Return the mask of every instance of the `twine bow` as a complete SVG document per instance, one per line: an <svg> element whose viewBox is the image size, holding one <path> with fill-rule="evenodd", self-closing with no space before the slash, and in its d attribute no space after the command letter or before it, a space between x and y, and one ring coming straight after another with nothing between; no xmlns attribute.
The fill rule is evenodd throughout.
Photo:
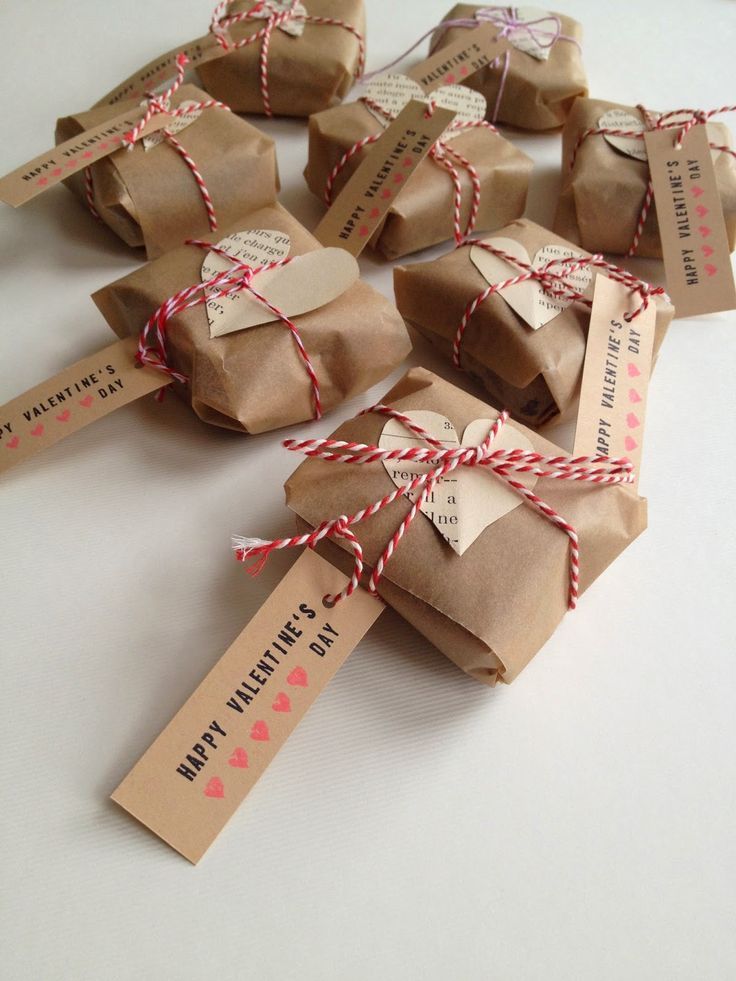
<svg viewBox="0 0 736 981"><path fill-rule="evenodd" d="M230 8L236 0L221 0L214 9L209 29L219 45L226 51L233 51L260 42L259 65L259 80L265 116L273 117L269 86L269 52L272 35L275 30L292 22L316 25L341 27L351 33L358 43L359 53L355 77L360 78L363 74L365 59L365 41L362 34L350 24L339 18L313 16L296 9L300 0L289 0L288 8L280 9L268 0L259 0L248 10L237 13L230 13ZM235 24L266 19L266 24L253 34L237 41L230 40L227 31Z"/></svg>
<svg viewBox="0 0 736 981"><path fill-rule="evenodd" d="M166 345L166 334L168 325L172 318L193 307L205 304L214 299L224 299L245 291L271 312L275 318L286 326L291 334L310 381L315 420L321 419L322 411L319 381L298 329L292 320L254 287L253 280L262 273L285 266L293 260L289 257L259 266L252 266L235 258L219 247L205 241L192 239L184 243L211 252L231 263L229 267L210 279L181 290L165 301L148 320L140 335L136 359L139 364L149 366L161 371L176 381L186 383L188 379L168 364Z"/></svg>
<svg viewBox="0 0 736 981"><path fill-rule="evenodd" d="M454 470L464 467L483 467L524 499L532 508L565 533L569 541L569 573L568 608L575 609L579 593L579 539L574 527L514 476L523 472L541 479L566 480L604 485L633 483L633 466L626 458L612 459L602 456L548 456L520 449L493 449L493 443L510 416L506 410L500 414L482 443L473 447L447 448L406 415L380 403L360 414L374 412L400 421L408 431L424 440L427 446L386 449L373 445L329 439L287 440L282 444L286 449L338 464L363 465L379 462L408 460L429 465L430 469L395 489L379 500L349 516L344 514L321 523L311 532L289 538L269 540L237 536L232 539L237 561L256 560L247 568L252 575L260 572L272 551L280 549L305 546L312 548L324 538L343 539L353 553L354 564L350 580L341 592L323 597L326 605L332 605L350 596L359 586L364 564L362 547L351 528L387 507L404 495L419 493L373 568L366 588L375 595L386 565L422 506L440 480Z"/></svg>
<svg viewBox="0 0 736 981"><path fill-rule="evenodd" d="M646 131L663 130L675 130L674 149L679 151L682 147L685 136L695 125L704 125L715 115L736 111L736 105L724 106L712 110L690 109L672 110L660 115L655 114L641 104L637 106L642 115ZM617 136L644 140L644 131L610 127L590 127L580 134L571 154L569 172L573 171L580 148L587 138L594 135ZM653 183L649 174L644 199L637 223L632 242L626 255L634 256L638 249L646 220L649 214L654 196ZM709 142L710 149L727 153L736 158L736 151L725 145L719 145ZM680 119L683 115L689 116L686 120Z"/></svg>
<svg viewBox="0 0 736 981"><path fill-rule="evenodd" d="M176 76L170 87L162 94L146 93L147 106L142 119L122 138L121 145L128 151L132 151L147 124L157 115L164 114L174 118L211 108L218 108L229 111L229 107L218 100L210 99L172 109L170 105L171 98L182 85L186 66L189 60L185 54L181 53L176 57ZM214 205L205 181L193 159L171 130L164 128L162 132L167 143L179 153L191 172L198 186L207 214L210 231L217 231L218 225ZM89 166L85 171L85 191L88 207L95 218L102 220L95 206L92 170Z"/></svg>

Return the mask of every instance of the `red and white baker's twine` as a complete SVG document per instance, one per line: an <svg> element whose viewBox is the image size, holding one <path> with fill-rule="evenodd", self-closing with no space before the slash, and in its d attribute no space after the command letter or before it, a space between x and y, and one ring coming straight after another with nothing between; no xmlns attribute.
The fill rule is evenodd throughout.
<svg viewBox="0 0 736 981"><path fill-rule="evenodd" d="M222 0L215 8L211 19L210 30L222 48L226 51L236 50L260 41L259 70L260 85L265 115L269 117L273 115L269 90L269 49L272 35L275 30L292 22L301 22L305 24L340 27L351 33L358 43L359 53L355 77L360 78L363 74L365 62L365 41L361 33L353 26L342 19L314 16L296 9L300 0L290 0L290 7L280 10L266 0L260 0L249 10L233 14L228 13L235 0ZM267 21L264 27L253 34L237 41L230 40L227 33L228 29L238 23L265 19Z"/></svg>
<svg viewBox="0 0 736 981"><path fill-rule="evenodd" d="M434 143L428 155L436 164L447 171L453 183L453 234L456 245L462 245L474 231L481 202L481 184L477 170L469 160L450 145L448 141L441 138ZM327 178L324 195L324 199L329 208L334 201L335 185L348 162L365 147L376 143L383 134L382 130L379 134L372 134L359 140L345 152L332 169ZM463 230L462 223L462 203L463 189L456 163L466 171L470 180L472 190L468 217ZM475 128L484 128L493 133L499 133L494 125L483 120L476 121L453 121L447 129L445 133L454 133ZM396 116L368 97L364 96L359 100L384 117L389 124ZM426 114L428 119L436 109L436 104L430 98Z"/></svg>
<svg viewBox="0 0 736 981"><path fill-rule="evenodd" d="M211 300L225 298L246 291L273 314L275 318L285 325L291 334L310 381L315 420L322 417L322 407L319 382L314 368L296 325L286 314L255 289L252 282L260 273L285 266L292 260L288 258L253 267L231 256L222 249L208 242L194 239L184 243L220 256L231 264L228 268L210 279L181 290L162 304L149 319L140 335L136 359L140 363L160 370L176 381L186 383L188 379L168 365L166 347L166 335L167 327L172 318L195 306L206 304Z"/></svg>
<svg viewBox="0 0 736 981"><path fill-rule="evenodd" d="M642 114L647 131L658 130L675 130L674 150L679 151L688 132L696 125L705 125L712 116L729 112L736 112L736 105L724 106L707 111L696 109L684 109L674 110L658 115L648 110L642 105L636 106ZM594 135L615 136L644 140L644 132L640 130L627 130L622 128L600 127L592 127L583 131L579 136L571 156L569 170L573 170L580 148L587 138ZM644 199L630 248L627 255L634 256L638 249L646 220L650 212L654 194L652 180L649 176ZM727 153L736 158L736 151L728 146L709 143L710 148ZM675 118L686 114L690 117L686 120Z"/></svg>
<svg viewBox="0 0 736 981"><path fill-rule="evenodd" d="M190 104L186 107L170 108L170 100L182 84L188 59L185 54L179 54L176 59L177 74L169 89L160 95L153 93L146 93L147 105L144 116L122 140L122 146L129 151L133 149L147 124L157 115L164 113L173 118L210 108L217 108L229 111L229 107L223 103L212 99ZM165 128L161 132L169 145L179 153L191 172L198 186L207 214L210 231L217 231L218 225L214 205L204 179L195 162L185 148L172 132ZM95 218L100 218L95 204L92 171L89 167L84 171L86 200L90 210Z"/></svg>
<svg viewBox="0 0 736 981"><path fill-rule="evenodd" d="M593 303L570 281L570 277L579 270L586 267L604 270L607 277L627 287L630 292L638 294L641 300L639 305L633 312L624 314L624 319L629 323L647 309L652 297L658 296L667 297L664 287L655 287L639 279L629 272L608 262L599 254L578 257L554 258L539 269L513 255L486 242L478 240L464 243L469 246L476 246L504 260L522 270L518 275L485 287L466 307L453 342L453 361L456 367L461 368L461 350L464 336L470 320L480 305L490 296L520 283L535 280L541 285L545 293L562 299L580 302L591 308Z"/></svg>
<svg viewBox="0 0 736 981"><path fill-rule="evenodd" d="M547 456L520 449L493 449L493 443L510 416L506 411L502 412L481 444L474 447L447 448L404 414L381 404L364 411L377 413L399 421L411 432L425 441L428 447L410 447L387 450L374 445L330 439L286 440L283 444L287 449L330 462L360 465L388 461L409 461L428 465L431 469L416 476L408 483L396 488L379 500L349 516L343 515L323 522L311 532L289 538L271 540L237 537L232 540L238 561L256 560L248 569L253 574L259 573L271 552L280 549L305 546L312 548L324 538L339 538L346 541L354 556L354 566L349 582L339 594L324 596L324 602L330 605L350 596L359 586L364 564L362 547L351 528L387 507L404 495L418 494L372 570L367 587L374 595L386 565L423 504L430 496L436 484L449 473L459 467L485 467L528 502L534 509L567 535L569 542L569 574L568 607L575 609L579 593L579 541L575 528L520 481L514 479L513 474L529 474L541 479L568 480L605 485L633 483L633 465L626 458L612 459L601 456Z"/></svg>

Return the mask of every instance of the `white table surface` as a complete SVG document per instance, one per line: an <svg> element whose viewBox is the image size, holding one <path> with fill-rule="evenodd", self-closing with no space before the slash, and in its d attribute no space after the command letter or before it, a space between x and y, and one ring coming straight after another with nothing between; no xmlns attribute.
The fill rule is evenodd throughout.
<svg viewBox="0 0 736 981"><path fill-rule="evenodd" d="M248 620L295 556L277 556L258 580L251 580L229 554L229 535L237 530L270 537L292 528L280 487L296 460L279 447L279 433L244 440L204 426L176 399L143 402L120 411L4 476L0 484L2 524L2 931L6 939L0 974L9 979L259 979L325 981L646 979L720 981L736 976L735 624L733 590L733 427L736 312L673 324L652 384L642 490L650 500L650 528L602 577L513 686L490 691L465 677L390 610L348 661L199 867L194 868L109 801L107 796ZM0 172L6 172L50 146L56 117L83 108L145 60L202 32L211 11L204 0L131 0L124 4L7 0L0 8L4 95ZM111 335L87 296L140 263L60 187L20 210L0 209L1 276L0 403L108 342ZM713 107L733 100L734 4L728 0L566 1L564 10L584 22L591 94L654 107ZM445 0L368 0L370 67L386 62L446 12ZM321 210L301 180L306 144L304 123L280 120L262 124L277 140L285 205L312 228ZM559 135L518 135L518 144L537 161L527 214L551 222L558 182ZM394 377L302 433L323 434L388 388ZM368 257L360 261L366 278L390 296L391 268ZM471 384L422 347L411 358L474 390Z"/></svg>

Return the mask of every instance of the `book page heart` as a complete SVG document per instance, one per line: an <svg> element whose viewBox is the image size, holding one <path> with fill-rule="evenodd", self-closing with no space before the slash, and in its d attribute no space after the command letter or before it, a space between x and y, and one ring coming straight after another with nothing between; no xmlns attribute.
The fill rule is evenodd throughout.
<svg viewBox="0 0 736 981"><path fill-rule="evenodd" d="M291 0L267 0L261 12L252 11L251 15L253 19L267 19L274 13L282 13L291 9ZM299 37L304 33L305 20L295 18L279 25L279 30L293 37ZM307 11L305 7L302 3L297 3L294 8L294 14L302 18L307 16Z"/></svg>
<svg viewBox="0 0 736 981"><path fill-rule="evenodd" d="M459 467L438 481L431 495L421 507L422 512L458 555L462 555L487 527L523 503L523 498L486 467ZM467 426L460 442L453 424L441 414L431 411L418 410L405 413L409 418L448 448L479 445L486 437L495 419L476 419ZM385 450L428 445L397 420L389 419L382 431L378 445ZM431 465L406 461L384 461L384 466L393 483L399 487L431 469ZM507 422L492 445L498 449L521 449L534 452L533 444L517 429ZM514 474L514 478L529 488L534 487L538 478L528 474ZM411 500L418 499L418 493L405 495Z"/></svg>
<svg viewBox="0 0 736 981"><path fill-rule="evenodd" d="M560 27L558 18L548 10L531 6L513 7L513 20L518 26L508 32L508 40L513 47L539 60L548 60L552 48L559 31Z"/></svg>
<svg viewBox="0 0 736 981"><path fill-rule="evenodd" d="M143 138L142 142L145 152L165 141L167 133L176 134L182 131L198 119L203 110L199 108L192 109L188 108L198 106L198 102L191 100L186 100L176 108L189 110L180 115L173 117L167 126L165 130L159 131Z"/></svg>
<svg viewBox="0 0 736 981"><path fill-rule="evenodd" d="M339 248L326 248L296 257L284 266L258 273L252 285L267 301L290 318L326 305L343 293L359 279L359 267L354 257ZM230 296L209 297L206 303L211 338L279 320L271 310L247 291L243 290ZM217 248L253 267L287 258L290 246L289 237L278 232L264 229L237 233L217 242ZM209 251L203 260L201 276L203 283L229 268L228 260Z"/></svg>
<svg viewBox="0 0 736 981"><path fill-rule="evenodd" d="M532 329L536 330L552 320L567 308L574 300L561 298L547 293L537 280L529 280L500 290L499 294L508 304ZM546 245L539 249L532 260L523 245L512 239L501 237L483 239L488 244L509 254L538 270L544 268L551 260L576 257L582 257L584 253L553 244ZM500 283L523 272L519 267L487 251L479 246L472 246L470 252L471 261L490 285ZM566 281L583 293L591 286L592 270L589 266L566 274ZM553 268L554 272L564 272L564 266L560 265Z"/></svg>
<svg viewBox="0 0 736 981"><path fill-rule="evenodd" d="M641 117L623 109L611 109L598 119L598 127L604 129L614 129L638 132L643 134L646 130L646 126ZM613 148L626 155L643 162L648 162L648 157L644 139L636 137L611 134L605 133L604 138ZM690 117L688 113L677 113L668 118L667 122L686 122ZM710 142L718 142L718 132L710 124L706 124L706 130ZM714 161L722 151L716 149L711 149L711 156Z"/></svg>
<svg viewBox="0 0 736 981"><path fill-rule="evenodd" d="M368 83L361 99L370 113L385 127L398 115L412 99L427 103L430 97L417 82L405 75L399 74L388 74L375 79ZM478 122L484 119L486 114L486 100L482 94L461 85L446 85L434 90L430 98L439 106L456 112L454 123ZM449 130L442 136L446 139L453 138L464 130Z"/></svg>

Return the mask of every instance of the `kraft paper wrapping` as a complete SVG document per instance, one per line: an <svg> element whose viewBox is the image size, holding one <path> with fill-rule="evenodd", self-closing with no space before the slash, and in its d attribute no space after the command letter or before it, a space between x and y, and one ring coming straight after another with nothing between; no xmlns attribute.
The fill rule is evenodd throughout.
<svg viewBox="0 0 736 981"><path fill-rule="evenodd" d="M418 514L388 563L378 587L381 597L465 672L483 683L510 682L542 647L567 611L569 563L568 538L524 503L487 527L461 557L455 553L424 515ZM575 527L581 539L581 589L585 590L647 526L646 501L622 485L605 487L566 481L540 480L534 491ZM301 465L286 482L286 499L296 516L300 531L340 514L350 514L376 501L395 488L382 463L352 466L311 459ZM494 419L497 413L488 406L426 370L415 367L380 401L402 411L424 409L444 414L460 433L476 418ZM352 528L362 545L367 563L374 564L411 505L404 498ZM376 444L387 419L368 413L344 423L333 435L337 439ZM326 556L345 570L352 569L350 556L332 541L324 543ZM558 454L560 449L537 434L518 426L540 454Z"/></svg>
<svg viewBox="0 0 736 981"><path fill-rule="evenodd" d="M623 109L642 119L640 111L634 107L601 100L584 98L576 101L563 131L562 160L563 181L554 226L561 235L591 251L603 251L624 256L631 247L645 197L649 175L649 164L622 153L608 143L603 135L591 135L584 140L577 153L574 169L570 171L570 161L581 133L590 128L598 127L600 118L610 109ZM721 152L714 162L716 181L723 208L730 250L736 249L736 158ZM663 258L655 200L645 223L637 252L642 257ZM708 128L718 135L712 140L719 145L731 145L730 130L723 123L709 122Z"/></svg>
<svg viewBox="0 0 736 981"><path fill-rule="evenodd" d="M582 28L576 21L564 15L553 12L560 19L562 35L573 38L578 42L559 40L552 46L548 60L541 60L512 47L510 51L509 67L498 113L497 120L527 130L549 130L563 125L576 97L587 95L587 81L579 46L582 42ZM490 119L497 99L501 77L501 69L486 67L474 73L463 83L480 92L487 98ZM444 20L472 18L484 5L457 4L445 15ZM455 41L469 28L454 27L436 35L432 51L437 50Z"/></svg>
<svg viewBox="0 0 736 981"><path fill-rule="evenodd" d="M388 259L394 259L453 238L454 190L450 174L432 159L425 159L402 190L370 244ZM477 170L481 183L481 202L476 226L477 230L493 229L521 215L524 211L532 161L503 137L480 127L454 137L450 145L469 160ZM323 201L327 177L344 153L362 138L381 131L380 124L359 100L312 116L309 122L309 156L304 175L310 190ZM461 227L465 227L472 201L472 188L468 173L462 166L456 165L463 190L463 202ZM372 148L368 146L357 153L347 163L335 185L335 197Z"/></svg>
<svg viewBox="0 0 736 981"><path fill-rule="evenodd" d="M205 306L201 304L175 317L167 329L168 363L191 380L186 388L175 383L172 388L189 398L196 414L206 423L243 432L258 433L313 419L312 388L290 332L280 321L211 339ZM318 376L324 412L378 382L404 359L411 347L403 321L393 305L361 280L323 308L293 318ZM155 310L178 291L201 281L201 266L206 253L201 249L184 245L95 293L93 299L117 336L137 335ZM213 243L238 230L264 228L290 235L292 256L316 250L320 244L284 209L277 204L253 212L233 225L205 238Z"/></svg>
<svg viewBox="0 0 736 981"><path fill-rule="evenodd" d="M553 319L535 331L508 305L501 295L495 294L488 297L475 311L464 334L461 351L461 363L464 369L481 381L495 406L509 410L516 419L536 428L572 415L578 400L590 314L589 307L574 302ZM470 247L463 247L436 260L394 269L394 281L397 305L406 320L451 360L453 341L467 305L488 285L470 258ZM493 234L521 241L532 259L538 249L549 244L572 246L563 239L529 220L521 219ZM656 356L674 314L673 306L656 296L657 314L654 348Z"/></svg>
<svg viewBox="0 0 736 981"><path fill-rule="evenodd" d="M179 245L187 238L203 236L209 232L207 212L198 186L190 169L177 151L165 142L146 151L141 144L130 151L121 149L92 166L96 208L103 221L131 247L144 246L148 257L154 258ZM236 218L275 200L278 184L276 156L273 141L233 113L217 108L203 110L198 119L177 134L177 139L192 157L210 192L220 226L231 225ZM61 119L57 122L56 133L57 144L101 122L129 106L138 105L134 101L115 108L102 107ZM184 101L203 101L209 97L194 85L183 85L172 98L173 107ZM86 203L84 175L80 171L64 183Z"/></svg>
<svg viewBox="0 0 736 981"><path fill-rule="evenodd" d="M359 62L359 45L355 36L342 26L315 24L307 22L301 37L292 37L277 28L272 32L268 56L268 79L271 108L274 115L307 117L312 113L339 104L352 87ZM198 73L204 87L211 95L229 105L237 112L264 113L264 106L261 91L259 62L262 42L256 41L223 57L200 65ZM363 0L306 0L305 5L309 16L340 19L353 27L365 38L365 16ZM265 24L266 20L254 20L231 26L228 32L234 42L258 32ZM235 3L229 13L234 14L252 7L250 3Z"/></svg>

